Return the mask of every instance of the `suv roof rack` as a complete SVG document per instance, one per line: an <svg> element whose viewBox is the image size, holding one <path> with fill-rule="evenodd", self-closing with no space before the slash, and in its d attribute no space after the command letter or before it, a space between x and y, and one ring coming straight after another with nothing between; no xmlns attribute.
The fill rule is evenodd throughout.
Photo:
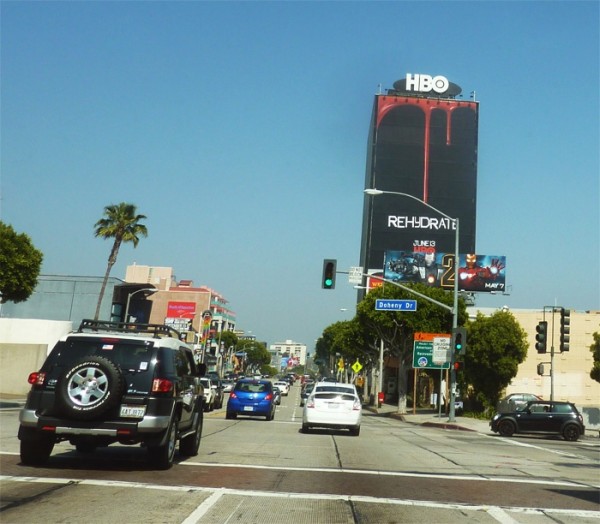
<svg viewBox="0 0 600 524"><path fill-rule="evenodd" d="M81 333L85 331L91 331L122 332L132 334L151 334L154 338L169 337L175 338L181 341L181 335L179 331L169 326L158 324L150 324L126 322L108 321L101 320L83 319L80 324L79 328L77 332Z"/></svg>

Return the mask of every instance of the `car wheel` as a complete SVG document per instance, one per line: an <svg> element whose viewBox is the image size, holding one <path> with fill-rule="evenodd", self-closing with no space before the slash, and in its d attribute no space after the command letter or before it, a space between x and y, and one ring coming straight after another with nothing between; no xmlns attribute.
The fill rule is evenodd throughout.
<svg viewBox="0 0 600 524"><path fill-rule="evenodd" d="M227 412L226 415L226 419L236 419L237 415L236 413L232 412Z"/></svg>
<svg viewBox="0 0 600 524"><path fill-rule="evenodd" d="M148 452L150 461L157 469L166 470L172 466L174 459L177 438L178 430L178 418L174 415L167 429L166 441L163 445L150 447L148 448Z"/></svg>
<svg viewBox="0 0 600 524"><path fill-rule="evenodd" d="M42 434L33 430L31 431L27 431L20 443L20 456L22 464L29 466L39 466L46 463L54 447L54 440L51 436Z"/></svg>
<svg viewBox="0 0 600 524"><path fill-rule="evenodd" d="M359 436L360 434L360 426L356 426L351 428L350 429L350 434L354 436Z"/></svg>
<svg viewBox="0 0 600 524"><path fill-rule="evenodd" d="M502 420L498 425L498 430L501 435L506 437L510 437L514 434L515 430L515 425L512 421L508 420Z"/></svg>
<svg viewBox="0 0 600 524"><path fill-rule="evenodd" d="M572 424L568 424L563 430L562 435L563 433L563 438L568 441L577 441L580 435L579 429L576 425Z"/></svg>
<svg viewBox="0 0 600 524"><path fill-rule="evenodd" d="M201 440L203 425L203 419L202 412L198 411L196 414L195 432L185 437L180 440L179 449L180 454L184 456L197 456Z"/></svg>
<svg viewBox="0 0 600 524"><path fill-rule="evenodd" d="M90 442L80 442L75 445L77 452L84 454L89 454L94 452L96 448L96 445Z"/></svg>
<svg viewBox="0 0 600 524"><path fill-rule="evenodd" d="M124 383L123 376L118 367L112 362L104 357L88 356L78 362L61 376L57 383L57 400L64 415L77 419L87 420L97 417L118 403L124 390Z"/></svg>
<svg viewBox="0 0 600 524"><path fill-rule="evenodd" d="M302 431L304 433L309 433L310 427L310 426L306 424L302 424L301 432Z"/></svg>

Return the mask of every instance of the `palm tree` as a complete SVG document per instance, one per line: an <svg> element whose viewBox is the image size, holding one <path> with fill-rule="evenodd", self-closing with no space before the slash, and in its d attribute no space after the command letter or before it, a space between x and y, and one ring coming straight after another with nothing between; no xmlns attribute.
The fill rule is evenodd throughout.
<svg viewBox="0 0 600 524"><path fill-rule="evenodd" d="M94 226L95 230L95 237L110 238L114 238L114 242L109 256L107 268L101 288L95 315L94 319L98 320L101 304L111 269L116 262L120 247L123 242L131 242L135 248L138 245L140 236L147 236L147 227L139 222L147 217L145 215L135 214L137 209L135 205L127 203L121 203L117 205L109 205L104 208L104 213L105 217L96 222Z"/></svg>

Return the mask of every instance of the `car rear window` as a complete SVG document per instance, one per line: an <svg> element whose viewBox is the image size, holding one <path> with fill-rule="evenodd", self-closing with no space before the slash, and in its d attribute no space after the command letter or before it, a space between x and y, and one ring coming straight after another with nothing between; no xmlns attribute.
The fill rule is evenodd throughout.
<svg viewBox="0 0 600 524"><path fill-rule="evenodd" d="M553 407L553 412L558 413L570 413L574 412L574 411L571 405L567 404L555 404Z"/></svg>
<svg viewBox="0 0 600 524"><path fill-rule="evenodd" d="M317 393L326 392L340 393L353 394L353 390L347 387L335 386L317 386L316 391Z"/></svg>
<svg viewBox="0 0 600 524"><path fill-rule="evenodd" d="M236 391L240 391L257 393L269 391L270 389L269 384L263 383L252 383L246 382L240 383L238 382L235 388Z"/></svg>
<svg viewBox="0 0 600 524"><path fill-rule="evenodd" d="M46 364L52 367L59 366L64 368L87 356L101 356L109 359L125 371L145 371L149 367L155 351L154 344L148 341L125 340L100 337L96 338L82 337L83 338L72 337L64 341L58 342L48 358Z"/></svg>
<svg viewBox="0 0 600 524"><path fill-rule="evenodd" d="M319 392L314 395L314 399L330 400L334 399L338 400L349 401L354 401L356 397L352 394L346 393L341 394L332 392Z"/></svg>

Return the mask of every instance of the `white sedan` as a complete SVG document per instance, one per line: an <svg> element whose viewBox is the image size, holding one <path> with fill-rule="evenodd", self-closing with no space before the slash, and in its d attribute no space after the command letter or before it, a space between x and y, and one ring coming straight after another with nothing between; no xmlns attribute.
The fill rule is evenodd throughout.
<svg viewBox="0 0 600 524"><path fill-rule="evenodd" d="M360 428L362 412L361 402L354 385L341 383L322 382L316 384L312 392L306 400L303 411L302 431L306 433L313 427L341 429L349 429L352 435L356 436L360 435Z"/></svg>
<svg viewBox="0 0 600 524"><path fill-rule="evenodd" d="M273 385L279 388L281 392L282 396L286 396L289 394L289 390L290 388L288 382L282 381L277 381L273 383Z"/></svg>

